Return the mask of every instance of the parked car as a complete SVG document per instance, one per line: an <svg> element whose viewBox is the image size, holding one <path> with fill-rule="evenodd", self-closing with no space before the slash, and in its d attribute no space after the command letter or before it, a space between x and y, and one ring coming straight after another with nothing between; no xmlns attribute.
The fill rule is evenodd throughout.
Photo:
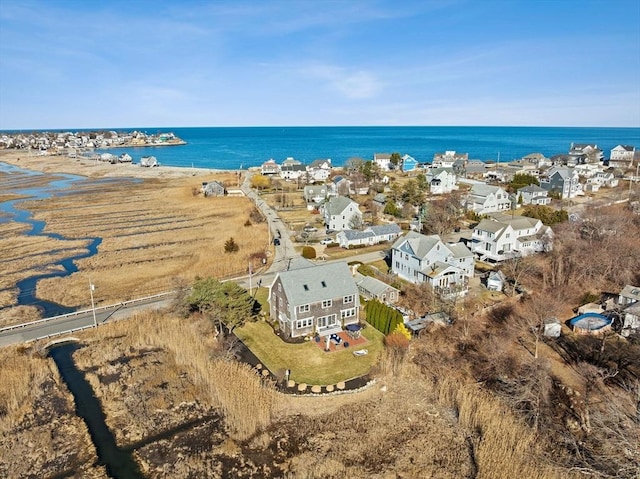
<svg viewBox="0 0 640 479"><path fill-rule="evenodd" d="M309 232L316 232L317 230L318 229L310 225L306 225L304 228L304 231Z"/></svg>
<svg viewBox="0 0 640 479"><path fill-rule="evenodd" d="M320 244L325 245L327 245L335 242L334 239L328 237L323 239L320 242Z"/></svg>
<svg viewBox="0 0 640 479"><path fill-rule="evenodd" d="M273 244L276 246L280 245L280 239L278 238L274 238L273 240Z"/></svg>

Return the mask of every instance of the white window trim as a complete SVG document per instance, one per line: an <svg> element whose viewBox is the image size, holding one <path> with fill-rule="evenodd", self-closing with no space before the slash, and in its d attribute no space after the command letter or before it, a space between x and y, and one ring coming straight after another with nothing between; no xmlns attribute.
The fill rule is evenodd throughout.
<svg viewBox="0 0 640 479"><path fill-rule="evenodd" d="M355 298L353 294L345 296L344 295L343 302L344 304L348 304L354 302Z"/></svg>
<svg viewBox="0 0 640 479"><path fill-rule="evenodd" d="M304 318L296 320L295 326L297 330L304 329L312 326L313 324L313 317L308 317L310 318Z"/></svg>
<svg viewBox="0 0 640 479"><path fill-rule="evenodd" d="M327 309L332 307L332 301L331 299L329 300L323 300L321 306L323 309Z"/></svg>
<svg viewBox="0 0 640 479"><path fill-rule="evenodd" d="M341 310L341 319L346 319L351 318L356 316L356 308L354 307L355 308L344 309L346 310Z"/></svg>
<svg viewBox="0 0 640 479"><path fill-rule="evenodd" d="M302 305L298 306L298 312L301 313L309 312L310 310L310 304L304 304L306 305Z"/></svg>

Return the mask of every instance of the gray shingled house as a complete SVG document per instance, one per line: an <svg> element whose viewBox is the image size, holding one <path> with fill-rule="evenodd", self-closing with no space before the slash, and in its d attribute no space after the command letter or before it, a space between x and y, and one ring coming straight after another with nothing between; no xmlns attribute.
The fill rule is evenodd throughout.
<svg viewBox="0 0 640 479"><path fill-rule="evenodd" d="M277 320L281 331L287 336L292 338L310 335L315 333L324 336L339 332L347 325L358 323L360 306L358 289L346 262L317 265L305 260L297 260L288 270L278 273L269 290L270 313L272 320Z"/></svg>

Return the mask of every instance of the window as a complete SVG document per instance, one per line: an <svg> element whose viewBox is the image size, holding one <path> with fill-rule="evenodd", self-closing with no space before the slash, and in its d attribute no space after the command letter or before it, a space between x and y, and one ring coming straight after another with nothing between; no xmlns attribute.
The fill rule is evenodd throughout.
<svg viewBox="0 0 640 479"><path fill-rule="evenodd" d="M332 300L326 300L322 301L322 308L327 309L325 308L330 308L332 305Z"/></svg>
<svg viewBox="0 0 640 479"><path fill-rule="evenodd" d="M310 310L310 305L308 304L304 305L301 305L298 307L298 311L301 313L309 312Z"/></svg>
<svg viewBox="0 0 640 479"><path fill-rule="evenodd" d="M509 239L510 238L510 234L508 232L505 236L506 239Z"/></svg>
<svg viewBox="0 0 640 479"><path fill-rule="evenodd" d="M313 324L313 318L305 318L296 321L296 329L301 329L311 327Z"/></svg>
<svg viewBox="0 0 640 479"><path fill-rule="evenodd" d="M309 288L307 284L304 284L303 287L305 291L309 291Z"/></svg>
<svg viewBox="0 0 640 479"><path fill-rule="evenodd" d="M356 309L354 308L349 308L351 309L342 310L341 313L341 319L352 318L350 317L355 317L356 313Z"/></svg>
<svg viewBox="0 0 640 479"><path fill-rule="evenodd" d="M343 298L343 303L345 304L352 303L354 300L354 295L348 295Z"/></svg>
<svg viewBox="0 0 640 479"><path fill-rule="evenodd" d="M327 286L325 281L321 281L321 284L323 288L326 288Z"/></svg>

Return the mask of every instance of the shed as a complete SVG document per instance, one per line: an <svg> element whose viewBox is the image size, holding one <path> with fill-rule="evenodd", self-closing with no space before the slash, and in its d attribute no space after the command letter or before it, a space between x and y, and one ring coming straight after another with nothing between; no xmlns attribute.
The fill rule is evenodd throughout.
<svg viewBox="0 0 640 479"><path fill-rule="evenodd" d="M505 275L500 271L491 271L487 278L487 286L486 284L488 290L502 292L503 288L506 281Z"/></svg>

